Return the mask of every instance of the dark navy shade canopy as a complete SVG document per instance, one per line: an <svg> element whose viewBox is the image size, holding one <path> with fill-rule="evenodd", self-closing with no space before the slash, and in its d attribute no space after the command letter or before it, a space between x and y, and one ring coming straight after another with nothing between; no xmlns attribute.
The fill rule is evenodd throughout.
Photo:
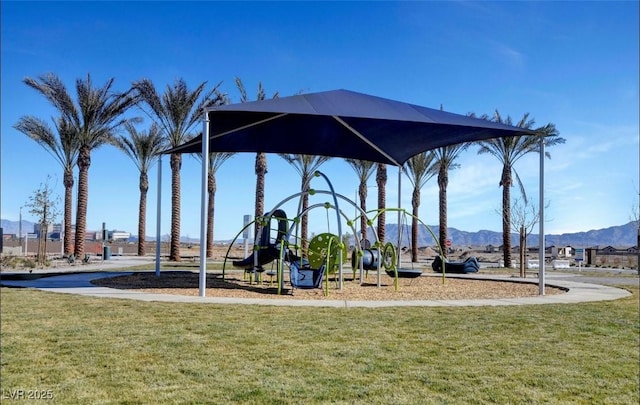
<svg viewBox="0 0 640 405"><path fill-rule="evenodd" d="M301 154L359 159L399 166L418 153L448 145L494 138L527 134L523 129L489 121L346 90L334 90L272 99L213 107L207 110L210 152L252 152ZM164 153L200 153L202 149L201 135Z"/></svg>

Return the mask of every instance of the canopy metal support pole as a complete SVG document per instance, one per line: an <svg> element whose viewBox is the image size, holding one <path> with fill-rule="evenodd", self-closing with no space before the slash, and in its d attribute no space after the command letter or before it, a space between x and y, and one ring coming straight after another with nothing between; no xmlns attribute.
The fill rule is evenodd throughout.
<svg viewBox="0 0 640 405"><path fill-rule="evenodd" d="M398 231L397 264L398 270L401 266L401 253L402 249L401 244L401 234L402 236L401 227L401 217L402 213L401 198L401 186L402 166L398 165L398 206L398 213L397 226Z"/></svg>
<svg viewBox="0 0 640 405"><path fill-rule="evenodd" d="M539 220L539 295L545 295L545 247L544 218L544 163L545 153L544 136L540 135L540 167L539 182L540 180L539 189L539 213L540 211Z"/></svg>
<svg viewBox="0 0 640 405"><path fill-rule="evenodd" d="M202 153L202 172L201 195L201 212L200 235L200 262L199 285L199 297L205 297L206 293L206 281L207 261L206 254L207 236L206 232L207 206L208 188L207 190L209 161L209 125L208 114L205 110L203 120Z"/></svg>
<svg viewBox="0 0 640 405"><path fill-rule="evenodd" d="M155 257L156 261L155 266L155 275L160 277L160 269L161 247L161 210L162 170L162 155L159 155L158 160L158 179L157 202L156 231L156 253Z"/></svg>

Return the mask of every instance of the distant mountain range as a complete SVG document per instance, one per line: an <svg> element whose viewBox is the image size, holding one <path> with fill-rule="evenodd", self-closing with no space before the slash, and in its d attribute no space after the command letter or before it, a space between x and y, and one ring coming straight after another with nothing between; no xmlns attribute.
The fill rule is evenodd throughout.
<svg viewBox="0 0 640 405"><path fill-rule="evenodd" d="M637 228L636 221L624 225L608 227L603 229L574 233L567 233L559 235L545 235L546 246L560 246L589 247L602 246L626 247L637 246ZM462 231L455 228L448 228L448 236L451 240L453 246L484 246L491 245L502 246L502 232L483 230L475 232ZM3 229L4 234L19 234L19 222L1 219L0 225ZM418 236L419 246L432 246L435 242L427 230L421 227ZM386 224L386 240L391 241L398 240L398 224ZM410 226L405 225L402 229L402 244L409 247ZM22 232L32 231L34 223L22 220ZM533 246L538 244L538 234L528 236L527 245ZM511 236L513 246L519 245L519 237L514 232ZM181 241L198 243L198 239L194 238L182 237ZM439 231L439 226L431 226L430 228L437 238ZM148 235L147 240L151 241L156 239Z"/></svg>
<svg viewBox="0 0 640 405"><path fill-rule="evenodd" d="M629 247L637 245L637 223L633 221L625 225L608 227L603 229L574 233L566 233L558 235L551 234L544 237L546 246L594 247L599 246ZM455 228L448 228L448 237L452 242L452 246L484 246L491 245L502 246L502 232L483 230L475 232L462 231ZM433 238L423 226L419 231L419 246L430 246L434 244ZM396 224L386 224L386 240L398 240L398 228ZM539 240L538 234L528 235L527 246L534 246L538 244ZM407 244L410 236L410 226L403 230L403 244ZM520 244L518 234L512 232L511 237L512 247ZM437 237L439 233L439 226L430 226L431 230Z"/></svg>

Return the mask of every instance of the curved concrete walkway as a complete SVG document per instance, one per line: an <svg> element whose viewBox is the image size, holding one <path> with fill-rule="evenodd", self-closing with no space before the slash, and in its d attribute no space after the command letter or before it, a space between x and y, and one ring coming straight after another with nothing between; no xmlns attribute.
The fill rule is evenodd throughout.
<svg viewBox="0 0 640 405"><path fill-rule="evenodd" d="M259 299L216 297L202 297L144 293L131 290L122 290L92 285L90 280L132 273L130 272L111 272L95 271L77 273L54 275L28 280L1 280L0 284L6 286L31 288L60 293L69 293L95 297L139 300L146 301L224 304L324 307L377 307L456 306L493 306L573 303L612 300L630 296L630 292L621 288L564 279L547 278L547 285L567 289L567 293L530 297L493 299L438 300L380 301L313 300L277 299ZM537 285L537 279L526 279L477 275L449 275L448 278L464 278L532 283Z"/></svg>

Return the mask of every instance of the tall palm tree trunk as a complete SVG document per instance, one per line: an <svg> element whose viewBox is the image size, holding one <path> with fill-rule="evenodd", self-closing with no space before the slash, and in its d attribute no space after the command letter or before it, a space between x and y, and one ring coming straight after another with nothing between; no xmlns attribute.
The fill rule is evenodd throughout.
<svg viewBox="0 0 640 405"><path fill-rule="evenodd" d="M172 172L172 202L171 225L171 236L169 261L181 261L180 244L180 214L181 208L180 199L181 201L180 179L181 161L182 159L180 154L172 154L170 160L170 164Z"/></svg>
<svg viewBox="0 0 640 405"><path fill-rule="evenodd" d="M215 198L216 186L215 177L212 172L209 172L208 177L208 198L207 221L207 235L206 258L213 258L214 242L214 220Z"/></svg>
<svg viewBox="0 0 640 405"><path fill-rule="evenodd" d="M360 206L363 212L366 212L366 208L367 188L366 183L361 183L359 188L360 202ZM361 235L362 240L367 239L367 229L368 225L367 223L366 216L362 215L360 219Z"/></svg>
<svg viewBox="0 0 640 405"><path fill-rule="evenodd" d="M446 247L446 243L448 235L447 226L447 197L448 177L448 173L445 166L441 164L438 175L439 197L439 243L445 258L448 253L448 248Z"/></svg>
<svg viewBox="0 0 640 405"><path fill-rule="evenodd" d="M266 153L257 153L255 163L256 184L255 207L255 214L254 218L257 219L261 217L264 213L264 201L265 195L264 191L265 183L265 179L267 171ZM255 229L256 235L254 241L258 241L257 231L258 233L260 227L256 225Z"/></svg>
<svg viewBox="0 0 640 405"><path fill-rule="evenodd" d="M72 215L73 193L74 182L72 168L67 168L64 172L63 184L65 188L64 203L64 236L63 247L65 256L69 256L72 252Z"/></svg>
<svg viewBox="0 0 640 405"><path fill-rule="evenodd" d="M412 262L418 262L418 217L420 201L420 191L418 188L414 188L413 192L412 201L412 216L411 239L411 256Z"/></svg>
<svg viewBox="0 0 640 405"><path fill-rule="evenodd" d="M502 220L503 228L503 250L504 266L510 269L511 265L511 220L510 197L510 190L512 182L511 175L511 167L505 164L503 167L502 179L501 184L503 188L502 208L503 216Z"/></svg>
<svg viewBox="0 0 640 405"><path fill-rule="evenodd" d="M84 254L85 248L85 242L86 224L88 197L88 171L91 163L90 150L87 146L82 146L79 153L78 162L79 173L78 178L78 186L76 220L75 243L74 253L77 258L81 258Z"/></svg>
<svg viewBox="0 0 640 405"><path fill-rule="evenodd" d="M140 193L139 209L138 232L138 256L146 256L146 206L148 187L149 189L148 177L146 173L141 173L140 176L140 187L139 185Z"/></svg>
<svg viewBox="0 0 640 405"><path fill-rule="evenodd" d="M379 209L377 232L379 241L384 244L385 243L386 225L386 215L384 210L386 207L386 194L387 172L386 164L378 164L377 169L376 177L376 181L378 189L378 211Z"/></svg>

